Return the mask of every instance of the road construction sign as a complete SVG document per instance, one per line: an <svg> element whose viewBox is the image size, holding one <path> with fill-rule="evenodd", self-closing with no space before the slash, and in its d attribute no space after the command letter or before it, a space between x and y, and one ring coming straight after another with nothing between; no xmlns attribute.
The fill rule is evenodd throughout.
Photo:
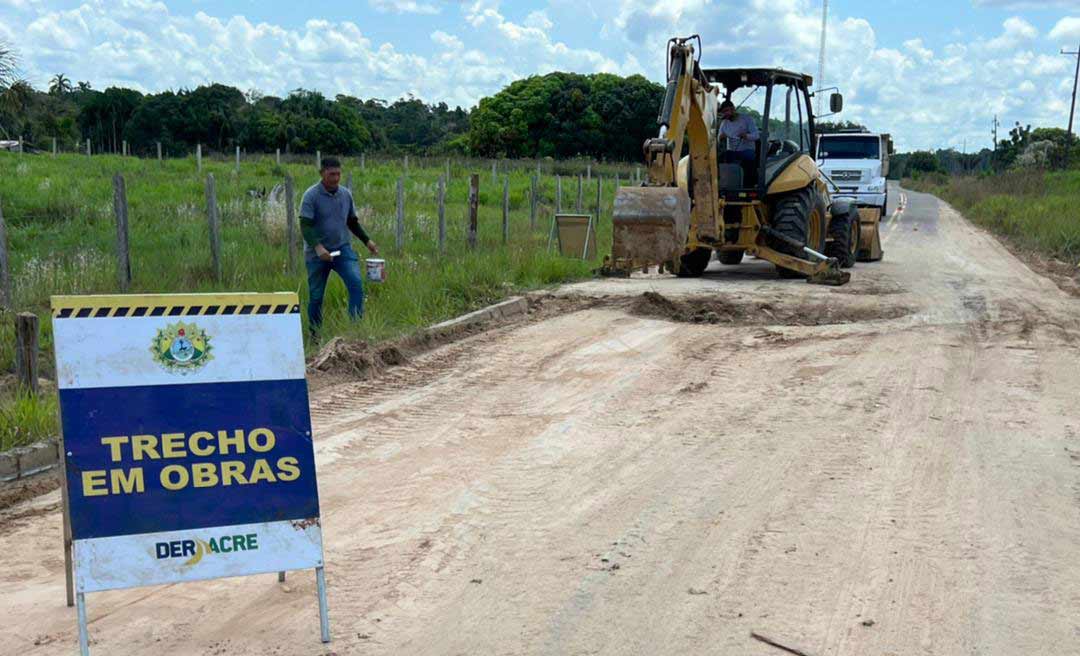
<svg viewBox="0 0 1080 656"><path fill-rule="evenodd" d="M67 507L73 550L75 591L79 594L112 589L316 567L322 581L323 549L298 299L294 293L277 294L139 295L52 297L53 325L63 440Z"/></svg>

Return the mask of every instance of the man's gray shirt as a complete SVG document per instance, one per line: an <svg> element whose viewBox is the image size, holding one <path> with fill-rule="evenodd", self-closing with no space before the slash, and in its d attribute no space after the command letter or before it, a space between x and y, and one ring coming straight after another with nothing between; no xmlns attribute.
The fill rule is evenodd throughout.
<svg viewBox="0 0 1080 656"><path fill-rule="evenodd" d="M756 142L760 137L760 132L755 122L750 116L743 114L736 114L734 118L730 120L723 119L720 129L721 134L727 137L727 149L734 151L756 150ZM749 134L746 139L738 137L745 132Z"/></svg>
<svg viewBox="0 0 1080 656"><path fill-rule="evenodd" d="M327 192L321 181L308 188L303 196L300 211L300 218L313 220L318 240L328 251L339 250L350 243L350 232L347 226L347 219L356 213L350 190L340 185L334 193ZM317 257L312 246L305 242L304 252L307 258Z"/></svg>

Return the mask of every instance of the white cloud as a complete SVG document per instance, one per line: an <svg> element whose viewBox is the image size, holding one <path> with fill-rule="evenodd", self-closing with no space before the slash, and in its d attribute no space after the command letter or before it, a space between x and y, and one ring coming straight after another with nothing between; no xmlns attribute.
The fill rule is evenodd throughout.
<svg viewBox="0 0 1080 656"><path fill-rule="evenodd" d="M464 48L464 44L458 37L451 35L440 30L431 34L432 41L446 49L456 51Z"/></svg>
<svg viewBox="0 0 1080 656"><path fill-rule="evenodd" d="M928 61L932 60L934 56L934 52L926 47L920 37L915 39L908 40L903 43L905 48L921 61Z"/></svg>
<svg viewBox="0 0 1080 656"><path fill-rule="evenodd" d="M386 13L409 14L425 14L432 15L440 13L440 7L432 3L424 2L418 2L414 0L368 0L370 6L378 11Z"/></svg>
<svg viewBox="0 0 1080 656"><path fill-rule="evenodd" d="M530 13L526 18L524 22L525 26L536 28L545 31L549 30L555 25L548 16L547 12L543 10L538 10Z"/></svg>
<svg viewBox="0 0 1080 656"><path fill-rule="evenodd" d="M1019 17L1013 16L1004 21L1002 34L990 40L986 44L987 48L998 50L1011 49L1036 39L1039 31L1031 24Z"/></svg>
<svg viewBox="0 0 1080 656"><path fill-rule="evenodd" d="M1067 41L1071 43L1076 43L1080 38L1080 17L1067 16L1060 19L1050 31L1049 36L1052 40L1059 41Z"/></svg>

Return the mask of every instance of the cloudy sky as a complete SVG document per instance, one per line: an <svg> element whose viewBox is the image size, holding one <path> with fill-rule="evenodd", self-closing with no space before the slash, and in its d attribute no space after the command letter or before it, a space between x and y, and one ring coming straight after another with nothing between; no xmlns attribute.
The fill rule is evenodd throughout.
<svg viewBox="0 0 1080 656"><path fill-rule="evenodd" d="M660 82L663 76L663 43L672 35L703 34L706 66L779 65L816 74L822 0L360 0L328 2L321 0L0 0L0 39L16 46L24 75L41 88L55 72L92 83L96 89L118 84L149 91L189 87L216 81L280 96L297 87L391 100L406 94L466 107L518 77L553 71L640 73ZM1074 64L1058 51L1080 43L1080 0L831 0L825 83L841 86L847 102L842 118L864 122L876 129L893 133L901 150L948 145L973 149L989 145L991 120L996 111L1005 127L1018 122L1064 127L1067 122Z"/></svg>

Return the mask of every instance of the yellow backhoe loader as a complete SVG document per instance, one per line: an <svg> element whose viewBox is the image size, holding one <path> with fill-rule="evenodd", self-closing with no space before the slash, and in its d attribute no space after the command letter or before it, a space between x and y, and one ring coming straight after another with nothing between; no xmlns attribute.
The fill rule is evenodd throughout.
<svg viewBox="0 0 1080 656"><path fill-rule="evenodd" d="M841 270L854 264L859 247L858 209L848 201L831 202L829 181L821 174L812 155L814 119L810 76L774 68L702 69L696 56L701 50L700 36L669 40L667 90L659 117L659 135L643 144L648 176L640 187L619 187L615 198L612 254L606 258L602 274L623 276L655 264L681 276L699 276L705 271L715 250L722 264L737 265L746 253L773 263L782 277L802 277L813 283L843 285L851 275ZM717 111L722 99L737 105L736 112L752 117L761 128L754 155L731 164ZM842 96L832 93L829 108L834 113L842 110Z"/></svg>

